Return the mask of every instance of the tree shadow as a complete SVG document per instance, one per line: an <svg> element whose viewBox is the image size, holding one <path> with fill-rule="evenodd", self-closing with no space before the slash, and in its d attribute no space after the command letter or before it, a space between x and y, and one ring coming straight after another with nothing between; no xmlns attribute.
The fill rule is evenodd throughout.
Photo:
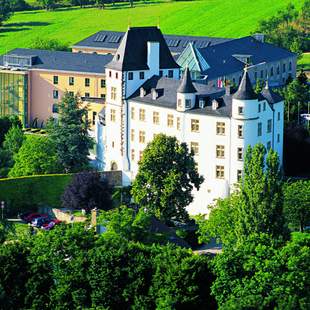
<svg viewBox="0 0 310 310"><path fill-rule="evenodd" d="M8 23L2 26L5 28L10 27L20 27L31 26L29 27L34 26L47 26L51 24L47 22L21 22L17 23Z"/></svg>
<svg viewBox="0 0 310 310"><path fill-rule="evenodd" d="M28 30L32 29L31 28L23 27L19 28L0 28L0 33L5 33L14 32L18 32Z"/></svg>

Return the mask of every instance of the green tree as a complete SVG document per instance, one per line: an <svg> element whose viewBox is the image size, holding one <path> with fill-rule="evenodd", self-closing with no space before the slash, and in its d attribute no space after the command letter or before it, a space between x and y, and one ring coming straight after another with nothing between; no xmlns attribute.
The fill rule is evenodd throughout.
<svg viewBox="0 0 310 310"><path fill-rule="evenodd" d="M268 234L252 234L244 243L228 249L221 254L216 256L213 262L214 270L216 277L214 284L212 286L212 292L216 298L220 309L308 309L310 300L309 287L310 289L310 281L307 275L310 271L310 238L305 233L303 237L292 240L285 245L278 243Z"/></svg>
<svg viewBox="0 0 310 310"><path fill-rule="evenodd" d="M17 116L3 116L5 117L0 117L0 147L1 147L5 138L5 136L9 130L12 126L16 126L21 127L21 123Z"/></svg>
<svg viewBox="0 0 310 310"><path fill-rule="evenodd" d="M55 9L57 4L57 0L38 0L41 4L46 10L53 10Z"/></svg>
<svg viewBox="0 0 310 310"><path fill-rule="evenodd" d="M13 12L10 0L0 0L0 27L3 23L3 22L7 20L12 16Z"/></svg>
<svg viewBox="0 0 310 310"><path fill-rule="evenodd" d="M77 96L72 96L67 92L62 99L61 103L59 105L59 115L58 122L49 122L48 129L50 138L55 144L59 162L66 173L73 172L77 172L89 169L89 161L88 157L89 153L89 149L93 146L93 139L88 135L89 123L87 120L87 107L84 107Z"/></svg>
<svg viewBox="0 0 310 310"><path fill-rule="evenodd" d="M289 223L296 227L299 227L300 231L303 232L306 225L310 223L310 181L304 180L300 180L298 181L286 183L284 187L285 214Z"/></svg>
<svg viewBox="0 0 310 310"><path fill-rule="evenodd" d="M241 240L252 233L268 233L275 237L284 237L287 233L283 211L283 201L282 182L279 164L279 159L277 153L270 149L266 157L266 148L261 144L256 144L253 148L249 146L245 154L244 167L244 175L240 189L240 196L237 202L237 221L236 226L238 239Z"/></svg>
<svg viewBox="0 0 310 310"><path fill-rule="evenodd" d="M184 143L179 144L175 137L169 137L162 134L156 136L152 142L148 144L144 151L142 159L139 163L139 168L138 173L132 187L132 194L135 201L141 207L146 208L147 212L151 213L161 220L168 222L172 220L184 221L188 221L188 214L185 207L194 200L191 193L194 187L198 190L204 178L198 174L197 165L194 159L193 151L189 152L187 145Z"/></svg>
<svg viewBox="0 0 310 310"><path fill-rule="evenodd" d="M38 49L56 51L70 51L68 44L66 44L58 40L54 39L45 39L40 37L36 37L31 43L30 47L34 49Z"/></svg>
<svg viewBox="0 0 310 310"><path fill-rule="evenodd" d="M60 169L54 143L46 137L42 136L29 136L24 142L17 154L14 155L14 165L10 171L9 174L10 177L45 174L56 173L60 172Z"/></svg>
<svg viewBox="0 0 310 310"><path fill-rule="evenodd" d="M13 125L9 130L5 136L5 139L3 143L3 148L13 157L14 154L18 153L19 150L23 143L25 139L24 134L21 128L15 125Z"/></svg>

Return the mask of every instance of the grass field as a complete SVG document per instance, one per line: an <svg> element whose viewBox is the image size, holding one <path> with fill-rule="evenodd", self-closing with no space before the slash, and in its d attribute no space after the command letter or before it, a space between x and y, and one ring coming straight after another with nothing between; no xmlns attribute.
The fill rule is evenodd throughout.
<svg viewBox="0 0 310 310"><path fill-rule="evenodd" d="M304 1L300 0L257 0L249 2L248 0L221 1L215 0L206 0L202 1L170 2L143 2L136 4L134 8L129 8L127 3L108 7L107 9L101 10L94 8L78 9L80 8L62 9L52 12L38 11L17 12L2 28L0 34L0 55L16 47L28 47L33 39L37 37L57 39L67 43L72 44L102 29L125 31L129 22L132 26L151 25L157 25L160 19L160 27L163 32L169 34L180 34L231 37L239 37L247 35L255 30L260 20L275 14L278 10L284 8L289 2L293 2L299 9Z"/></svg>
<svg viewBox="0 0 310 310"><path fill-rule="evenodd" d="M303 69L305 71L310 71L310 53L304 53L302 57L298 62L298 69Z"/></svg>

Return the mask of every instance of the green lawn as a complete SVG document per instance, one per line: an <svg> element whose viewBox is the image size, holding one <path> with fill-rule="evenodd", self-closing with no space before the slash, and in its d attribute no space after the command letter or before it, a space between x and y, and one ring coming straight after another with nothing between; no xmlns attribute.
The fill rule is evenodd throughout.
<svg viewBox="0 0 310 310"><path fill-rule="evenodd" d="M141 2L133 8L129 8L128 4L121 4L102 10L95 8L80 9L76 8L58 10L54 12L36 11L19 12L15 14L0 31L0 55L16 47L28 47L34 38L41 37L49 39L54 38L72 44L102 29L125 31L129 22L132 26L157 25L160 19L160 28L164 33L229 37L239 37L247 35L256 30L259 21L274 14L280 9L284 8L291 1L300 9L303 0L256 0L250 2L246 0L222 1L214 0L175 2L160 2L155 1L148 3Z"/></svg>
<svg viewBox="0 0 310 310"><path fill-rule="evenodd" d="M299 70L303 69L305 71L310 71L310 53L304 53L302 57L298 62L298 68Z"/></svg>

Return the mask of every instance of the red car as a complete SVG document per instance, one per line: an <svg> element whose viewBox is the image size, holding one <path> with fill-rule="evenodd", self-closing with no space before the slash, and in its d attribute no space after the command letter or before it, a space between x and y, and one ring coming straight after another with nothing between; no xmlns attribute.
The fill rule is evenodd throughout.
<svg viewBox="0 0 310 310"><path fill-rule="evenodd" d="M36 218L48 218L48 215L44 214L36 213L30 213L30 214L23 216L21 216L21 219L28 223L30 223Z"/></svg>

